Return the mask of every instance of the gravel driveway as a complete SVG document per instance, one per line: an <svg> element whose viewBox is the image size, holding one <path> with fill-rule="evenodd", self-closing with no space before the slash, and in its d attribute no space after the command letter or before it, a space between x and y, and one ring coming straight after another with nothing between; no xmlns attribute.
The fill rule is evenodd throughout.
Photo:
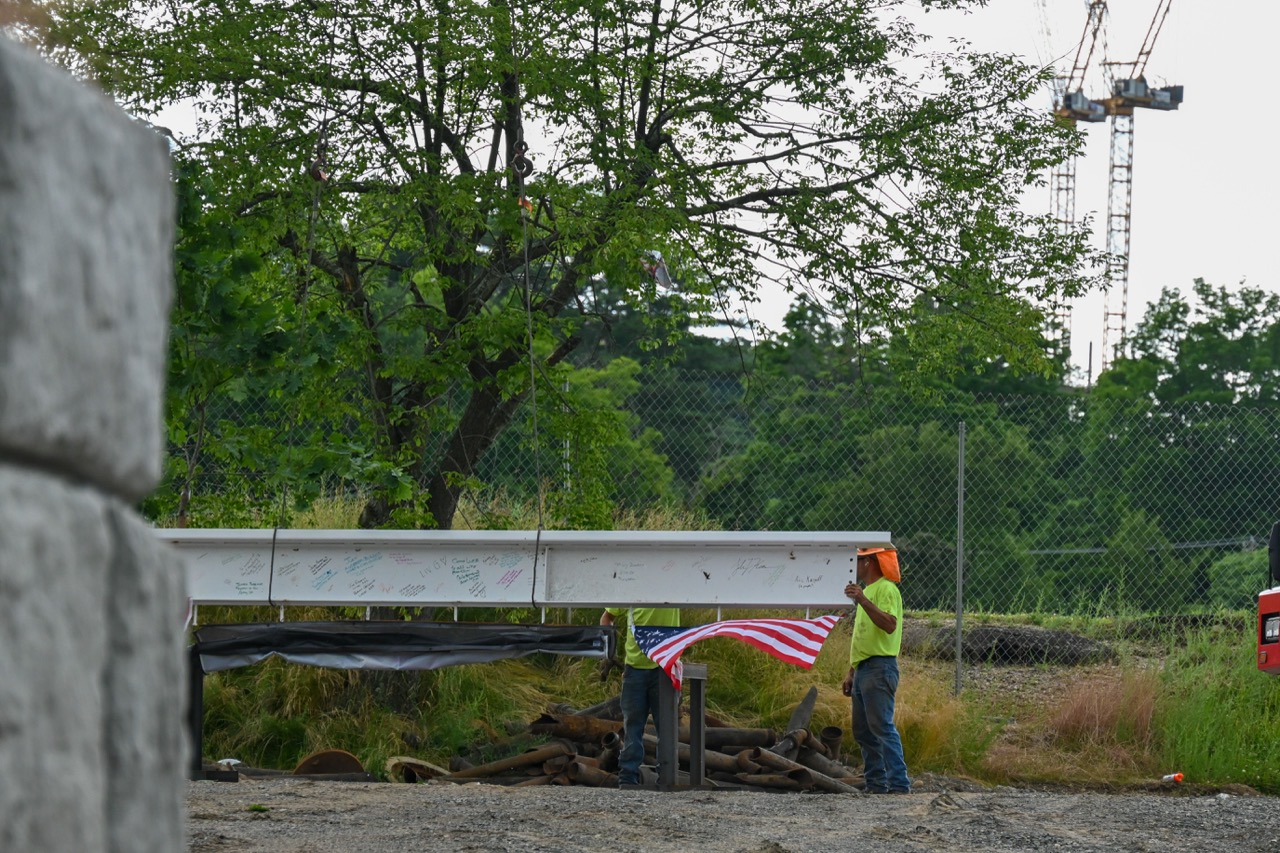
<svg viewBox="0 0 1280 853"><path fill-rule="evenodd" d="M191 853L317 851L400 853L407 850L595 853L599 851L675 853L833 853L837 851L1124 851L1268 851L1280 851L1280 799L1241 792L1177 790L1171 792L1067 793L998 788L984 791L949 790L945 784L919 785L920 793L898 796L710 790L664 792L548 786L513 789L490 785L441 783L412 784L319 782L286 777L225 782L188 782L188 849Z"/></svg>

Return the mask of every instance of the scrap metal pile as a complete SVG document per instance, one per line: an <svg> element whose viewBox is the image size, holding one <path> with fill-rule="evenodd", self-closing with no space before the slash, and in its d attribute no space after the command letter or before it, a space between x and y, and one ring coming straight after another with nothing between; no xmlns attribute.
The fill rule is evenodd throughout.
<svg viewBox="0 0 1280 853"><path fill-rule="evenodd" d="M396 780L499 784L518 787L549 784L617 787L618 755L622 746L622 725L618 697L579 712L557 704L527 726L528 733L549 738L545 743L506 757L476 765L459 756L452 758L448 770L406 756L394 757L387 762L388 777ZM817 690L813 688L792 716L786 733L780 735L773 730L726 726L708 715L704 734L704 784L708 787L755 787L786 791L856 792L862 781L860 774L840 761L841 728L828 726L817 736L807 728ZM646 758L642 771L644 785L655 785L658 739L651 727L644 737ZM677 786L689 785L689 726L680 726Z"/></svg>

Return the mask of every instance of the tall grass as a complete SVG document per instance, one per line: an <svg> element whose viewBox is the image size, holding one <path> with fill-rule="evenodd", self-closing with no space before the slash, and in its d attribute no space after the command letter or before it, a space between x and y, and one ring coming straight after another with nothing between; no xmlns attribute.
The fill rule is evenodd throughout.
<svg viewBox="0 0 1280 853"><path fill-rule="evenodd" d="M1280 679L1257 670L1252 635L1225 634L1221 629L1209 628L1188 633L1184 642L1173 643L1164 668L1160 702L1156 710L1161 754L1169 768L1185 773L1186 777L1214 784L1241 783L1272 793L1280 793Z"/></svg>
<svg viewBox="0 0 1280 853"><path fill-rule="evenodd" d="M1157 680L1153 674L1136 670L1099 667L1084 675L1064 671L1061 685L1033 704L1021 706L1001 722L1004 729L982 758L980 776L988 781L1010 783L1052 783L1114 786L1136 784L1157 774L1159 764L1152 723L1152 710L1157 700Z"/></svg>
<svg viewBox="0 0 1280 853"><path fill-rule="evenodd" d="M974 777L981 776L982 760L1000 730L971 703L954 695L952 671L921 666L919 661L904 657L901 661L902 677L896 707L896 723L913 773L930 772L942 775Z"/></svg>

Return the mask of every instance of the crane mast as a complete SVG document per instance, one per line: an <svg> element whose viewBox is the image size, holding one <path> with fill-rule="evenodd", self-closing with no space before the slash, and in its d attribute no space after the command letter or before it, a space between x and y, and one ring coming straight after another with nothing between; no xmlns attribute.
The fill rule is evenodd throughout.
<svg viewBox="0 0 1280 853"><path fill-rule="evenodd" d="M1112 79L1110 96L1101 102L1111 119L1111 132L1107 227L1107 244L1106 289L1101 344L1101 370L1107 369L1112 358L1122 355L1126 340L1130 250L1131 242L1134 139L1134 109L1176 110L1183 99L1183 86L1149 87L1145 77L1145 67L1170 9L1172 0L1159 0L1142 45L1135 59L1127 63L1103 63L1109 66L1128 67L1123 75Z"/></svg>
<svg viewBox="0 0 1280 853"><path fill-rule="evenodd" d="M1094 122L1111 121L1107 221L1106 289L1104 301L1101 349L1101 370L1107 369L1112 358L1122 352L1126 336L1134 154L1134 115L1136 109L1176 110L1183 99L1183 86L1149 87L1144 70L1171 7L1172 0L1160 0L1136 58L1126 62L1100 62L1107 74L1108 95L1090 99L1083 90L1100 37L1106 53L1104 27L1108 12L1106 0L1089 0L1085 28L1077 46L1070 74L1055 80L1054 113L1060 120ZM1068 233L1075 225L1076 159L1073 155L1053 170L1050 183L1054 217L1060 233ZM1069 344L1070 313L1063 300L1056 300L1052 314L1059 347Z"/></svg>
<svg viewBox="0 0 1280 853"><path fill-rule="evenodd" d="M1084 29L1078 42L1071 70L1067 76L1055 78L1053 98L1054 114L1061 120L1073 124L1078 121L1095 122L1106 120L1102 106L1084 96L1082 87L1087 73L1090 68L1107 12L1106 0L1090 0ZM1073 153L1053 169L1050 176L1051 205L1058 233L1063 236L1074 231L1076 221L1075 212L1077 156ZM1050 306L1050 327L1047 337L1057 355L1070 347L1071 310L1069 302L1060 295L1055 296Z"/></svg>
<svg viewBox="0 0 1280 853"><path fill-rule="evenodd" d="M1100 370L1105 370L1110 366L1113 350L1117 356L1123 347L1126 335L1130 246L1131 242L1131 220L1134 132L1133 114L1131 109L1127 114L1112 114L1111 121L1108 200L1107 207L1107 249L1105 273L1107 288L1104 294L1103 320L1101 337Z"/></svg>

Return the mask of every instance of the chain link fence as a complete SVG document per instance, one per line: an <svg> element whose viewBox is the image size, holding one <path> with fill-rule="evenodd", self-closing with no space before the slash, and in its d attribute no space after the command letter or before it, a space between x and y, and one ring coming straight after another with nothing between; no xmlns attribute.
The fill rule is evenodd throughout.
<svg viewBox="0 0 1280 853"><path fill-rule="evenodd" d="M856 387L654 370L621 410L593 411L542 396L537 419L529 405L481 461L470 497L475 500L568 500L587 491L616 510L676 509L727 530L890 530L902 554L904 603L911 610L954 610L961 578L965 611L1115 616L1206 612L1251 608L1266 582L1266 537L1280 510L1272 485L1280 482L1280 408L1209 405L1163 405L1151 400L1068 393L1043 397L971 395L949 390L925 401L894 399ZM264 526L233 508L281 508L268 523L289 526L285 508L303 505L326 490L339 489L358 500L368 486L367 469L347 451L343 436L360 428L356 422L318 424L280 412L277 404L223 400L200 423L201 453L188 440L171 448L170 466L153 514L161 524L181 501L200 526ZM620 418L623 438L607 447L579 447L570 424L582 417ZM303 456L297 451L320 442L332 452Z"/></svg>

